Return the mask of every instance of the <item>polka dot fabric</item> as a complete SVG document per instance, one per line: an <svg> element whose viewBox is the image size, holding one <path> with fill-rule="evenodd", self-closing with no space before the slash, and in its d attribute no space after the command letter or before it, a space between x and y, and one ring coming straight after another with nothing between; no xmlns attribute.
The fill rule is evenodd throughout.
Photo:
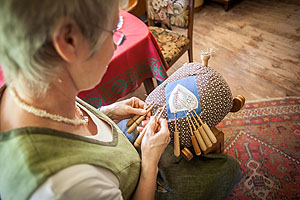
<svg viewBox="0 0 300 200"><path fill-rule="evenodd" d="M195 76L201 107L201 113L200 117L202 121L207 123L207 125L211 128L217 125L228 114L232 107L233 103L233 99L231 91L227 83L221 75L213 69L208 66L203 66L199 63L186 63L174 73L160 85L153 90L146 99L146 103L148 104L154 101L156 104L152 111L152 115L154 115L157 109L165 104L165 88L167 84L190 76ZM192 146L192 143L190 139L190 131L188 123L185 118L180 118L182 119L177 119L177 128L179 132L180 142L181 146L186 147ZM171 142L173 142L174 120L168 120L169 129L171 133ZM167 114L166 109L162 116L167 119Z"/></svg>

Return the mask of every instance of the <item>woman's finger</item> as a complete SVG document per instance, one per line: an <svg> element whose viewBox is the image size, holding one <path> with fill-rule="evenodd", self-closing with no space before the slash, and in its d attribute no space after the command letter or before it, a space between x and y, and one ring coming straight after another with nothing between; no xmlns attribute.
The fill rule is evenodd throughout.
<svg viewBox="0 0 300 200"><path fill-rule="evenodd" d="M167 136L165 137L170 137L170 133L168 127L167 120L162 118L159 120L160 128L157 133L158 134L163 134Z"/></svg>
<svg viewBox="0 0 300 200"><path fill-rule="evenodd" d="M142 126L144 127L149 123L150 119L150 118L142 121Z"/></svg>
<svg viewBox="0 0 300 200"><path fill-rule="evenodd" d="M144 128L145 127L138 126L137 129L138 132L142 132Z"/></svg>
<svg viewBox="0 0 300 200"><path fill-rule="evenodd" d="M145 102L140 99L136 97L132 97L131 100L133 103L132 102L132 107L137 108L139 108L144 109L147 105Z"/></svg>
<svg viewBox="0 0 300 200"><path fill-rule="evenodd" d="M169 138L168 136L166 143L169 144L171 140L170 136Z"/></svg>
<svg viewBox="0 0 300 200"><path fill-rule="evenodd" d="M155 129L154 131L156 122L156 117L152 116L151 116L150 120L146 127L144 128L147 128L146 133L147 134L151 136L154 135Z"/></svg>
<svg viewBox="0 0 300 200"><path fill-rule="evenodd" d="M139 115L145 115L146 114L146 110L145 110L141 108L136 108L130 107L129 106L128 111L130 114Z"/></svg>

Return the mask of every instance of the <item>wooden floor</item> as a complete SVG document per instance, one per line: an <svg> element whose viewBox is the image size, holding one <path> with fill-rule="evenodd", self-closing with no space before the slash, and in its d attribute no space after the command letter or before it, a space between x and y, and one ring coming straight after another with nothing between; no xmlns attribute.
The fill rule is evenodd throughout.
<svg viewBox="0 0 300 200"><path fill-rule="evenodd" d="M215 52L209 62L209 65L221 73L230 86L233 96L240 94L248 100L257 100L267 98L272 98L290 96L300 96L300 0L244 0L240 1L236 1L227 13L220 3L206 1L202 8L195 13L194 20L194 62L201 62L200 57L201 52L211 47ZM168 72L169 75L189 60L186 53ZM126 97L137 96L143 99L145 98L145 91L143 86L139 89Z"/></svg>

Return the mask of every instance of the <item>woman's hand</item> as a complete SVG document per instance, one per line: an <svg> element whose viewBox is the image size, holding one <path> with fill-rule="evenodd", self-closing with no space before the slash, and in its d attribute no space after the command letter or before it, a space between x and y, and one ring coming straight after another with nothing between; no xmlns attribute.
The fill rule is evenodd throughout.
<svg viewBox="0 0 300 200"><path fill-rule="evenodd" d="M161 156L170 141L170 133L168 127L167 120L162 118L158 120L154 119L157 117L151 117L150 120L145 128L147 128L141 144L142 158L142 165L149 167L150 166L155 167L157 166ZM157 122L158 124L158 130L154 131L156 124Z"/></svg>
<svg viewBox="0 0 300 200"><path fill-rule="evenodd" d="M146 131L141 144L142 158L142 165L140 178L138 186L133 197L133 200L146 199L154 199L155 196L156 180L158 169L158 163L162 154L170 141L170 134L167 123L166 119L160 119L156 122L155 117L151 117L146 128ZM158 132L154 131L156 123L160 126L158 128Z"/></svg>
<svg viewBox="0 0 300 200"><path fill-rule="evenodd" d="M148 105L146 103L138 98L134 97L132 97L132 98L118 102L114 103L110 105L104 106L101 107L100 110L102 112L112 119L116 121L122 120L125 119L132 117L137 114L138 115L144 115L146 112L147 111L143 109Z"/></svg>

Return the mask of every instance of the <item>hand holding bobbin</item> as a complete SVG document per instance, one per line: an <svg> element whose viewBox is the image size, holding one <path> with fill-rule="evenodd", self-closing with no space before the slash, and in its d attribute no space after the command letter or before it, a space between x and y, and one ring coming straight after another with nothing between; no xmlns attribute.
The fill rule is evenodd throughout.
<svg viewBox="0 0 300 200"><path fill-rule="evenodd" d="M156 131L158 127L159 124L157 123L161 116L163 112L166 107L166 106L165 104L163 108L159 108L159 111L154 115L155 125L154 131ZM146 131L148 127L148 124L150 123L148 123L140 134L136 140L134 144L135 147L139 147L141 143ZM157 116L158 114L158 118Z"/></svg>
<svg viewBox="0 0 300 200"><path fill-rule="evenodd" d="M143 135L142 140L140 144L142 160L142 166L146 166L147 169L148 167L154 170L157 166L161 156L170 141L170 133L167 120L163 118L159 118L160 113L162 113L163 109L162 110L158 111L156 117L152 116L147 124L147 128L145 127L145 131Z"/></svg>
<svg viewBox="0 0 300 200"><path fill-rule="evenodd" d="M147 114L150 112L153 107L154 107L155 103L151 102L153 103L151 103L147 106L145 115L135 115L131 120L130 119L126 125L128 127L129 127L127 131L127 133L132 133L139 124L145 119Z"/></svg>

